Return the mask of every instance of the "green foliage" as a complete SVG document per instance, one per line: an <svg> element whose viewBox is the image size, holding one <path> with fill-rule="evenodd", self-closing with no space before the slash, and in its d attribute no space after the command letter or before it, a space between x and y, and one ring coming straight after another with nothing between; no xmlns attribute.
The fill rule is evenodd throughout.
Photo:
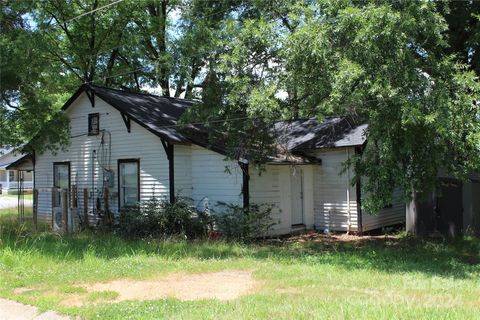
<svg viewBox="0 0 480 320"><path fill-rule="evenodd" d="M18 146L36 137L39 152L45 147L55 149L54 145L45 145L45 142L60 142L64 145L69 136L67 122L60 116L55 116L65 99L63 85L67 85L70 81L58 79L58 73L62 72L61 65L55 61L51 61L45 54L43 46L45 40L39 32L32 27L27 15L35 9L35 3L28 1L2 1L0 43L2 48L0 56L1 81L0 92L0 146Z"/></svg>
<svg viewBox="0 0 480 320"><path fill-rule="evenodd" d="M480 75L480 3L477 1L462 2L456 1L438 1L436 4L440 13L444 18L449 27L446 33L449 46L445 50L445 54L454 54L456 58L464 64L469 65L470 69L475 71L477 75Z"/></svg>
<svg viewBox="0 0 480 320"><path fill-rule="evenodd" d="M368 122L367 145L362 155L347 163L356 169L352 182L363 179L364 210L373 212L391 202L393 188L402 188L406 201L412 192L427 192L436 188L436 176L440 170L461 178L468 172L480 169L479 81L479 18L477 2L387 1L272 0L172 1L165 0L125 1L80 17L81 14L111 3L107 0L81 0L16 1L2 0L0 69L1 67L0 145L18 146L32 140L30 147L38 151L68 146L68 122L56 115L66 97L84 81L137 91L145 86L161 89L161 94L201 98L203 103L186 115L183 122L204 122L212 141L224 143L229 159L248 158L252 165L263 165L277 149L270 130L276 121L307 117L350 116L360 122Z"/></svg>
<svg viewBox="0 0 480 320"><path fill-rule="evenodd" d="M221 213L216 214L214 218L216 226L224 238L229 240L244 241L252 241L267 236L268 233L275 224L271 217L273 206L269 205L264 205L252 204L247 208L232 204L220 203L220 205L223 209Z"/></svg>
<svg viewBox="0 0 480 320"><path fill-rule="evenodd" d="M368 122L369 126L365 133L368 141L362 155L347 163L355 168L356 173L351 182L362 179L363 194L367 195L362 204L366 212L376 212L390 202L394 189L399 188L404 191L403 199L408 200L413 192L424 192L436 189L437 175L440 171L462 178L466 173L480 169L480 115L478 106L480 87L475 74L457 60L455 55L445 53L450 43L446 33L449 26L434 2L363 1L305 1L297 0L282 3L267 1L262 4L255 2L235 20L225 22L223 52L211 68L217 74L213 100L207 94L195 117L205 119L221 141L225 140L230 158L245 157L254 163L264 163L272 152L273 140L269 128L279 119L293 119L301 117L350 116L357 122Z"/></svg>
<svg viewBox="0 0 480 320"><path fill-rule="evenodd" d="M154 198L140 204L129 206L124 206L121 211L118 229L118 233L123 236L129 238L137 238L178 236L182 236L188 238L201 238L206 236L208 228L211 222L207 215L201 212L198 212L192 209L187 199L177 197L173 204L166 200L161 200Z"/></svg>

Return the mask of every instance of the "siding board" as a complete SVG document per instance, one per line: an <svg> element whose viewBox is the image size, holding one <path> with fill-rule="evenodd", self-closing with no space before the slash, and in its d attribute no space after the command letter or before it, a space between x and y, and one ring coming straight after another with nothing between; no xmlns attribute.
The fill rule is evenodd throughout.
<svg viewBox="0 0 480 320"><path fill-rule="evenodd" d="M217 206L218 202L224 202L239 205L243 205L242 189L243 177L242 172L238 164L233 161L226 161L224 156L210 150L195 145L191 145L191 172L192 194L193 204L197 209L202 210L207 206L211 209L218 212L222 210L221 206Z"/></svg>
<svg viewBox="0 0 480 320"><path fill-rule="evenodd" d="M347 159L347 152L346 148L338 148L336 149L324 149L316 152L314 155L322 159L322 164L314 168L314 214L316 228L321 229L328 229L334 231L358 231L357 213L356 188L350 184L347 173L339 174L342 170L342 165ZM349 148L349 155L353 155L353 148ZM347 201L347 189L349 192L349 201Z"/></svg>

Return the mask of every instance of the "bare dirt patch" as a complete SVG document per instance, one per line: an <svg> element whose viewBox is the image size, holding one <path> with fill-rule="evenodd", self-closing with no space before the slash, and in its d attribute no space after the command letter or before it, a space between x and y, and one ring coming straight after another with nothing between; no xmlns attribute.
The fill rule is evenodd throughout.
<svg viewBox="0 0 480 320"><path fill-rule="evenodd" d="M300 235L288 237L283 241L287 242L316 242L328 244L343 243L355 243L357 244L377 241L380 242L387 240L394 241L398 240L395 236L384 234L386 235L364 235L360 236L356 235L351 235L346 233L332 234L324 234L316 232L310 232Z"/></svg>
<svg viewBox="0 0 480 320"><path fill-rule="evenodd" d="M13 293L17 295L17 294L21 294L33 291L35 290L31 288L22 287L18 287L20 288L15 288L13 291Z"/></svg>
<svg viewBox="0 0 480 320"><path fill-rule="evenodd" d="M224 272L200 273L194 274L174 273L162 278L146 280L138 280L126 279L116 280L104 283L97 283L78 286L87 290L87 295L75 295L63 301L61 305L70 306L79 306L90 303L95 303L87 299L88 294L106 292L117 292L119 295L112 299L107 299L100 301L112 303L128 300L151 300L167 298L176 298L182 300L198 300L207 299L232 300L239 297L253 292L259 283L254 279L251 271L222 271Z"/></svg>

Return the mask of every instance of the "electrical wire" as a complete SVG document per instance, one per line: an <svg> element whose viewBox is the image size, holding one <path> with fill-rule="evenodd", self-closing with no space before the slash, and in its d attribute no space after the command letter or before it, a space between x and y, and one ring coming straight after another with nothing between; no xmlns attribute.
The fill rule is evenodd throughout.
<svg viewBox="0 0 480 320"><path fill-rule="evenodd" d="M87 12L86 12L75 17L65 21L64 23L67 24L71 23L73 21L82 17L98 11L113 6L125 0L118 0L116 1L111 3Z"/></svg>

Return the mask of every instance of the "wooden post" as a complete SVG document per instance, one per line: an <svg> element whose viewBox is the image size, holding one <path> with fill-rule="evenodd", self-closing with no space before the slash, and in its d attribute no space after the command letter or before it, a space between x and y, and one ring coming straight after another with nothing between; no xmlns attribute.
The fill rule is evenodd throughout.
<svg viewBox="0 0 480 320"><path fill-rule="evenodd" d="M33 191L33 219L34 229L37 230L38 220L38 199L38 191L39 190L35 189Z"/></svg>
<svg viewBox="0 0 480 320"><path fill-rule="evenodd" d="M83 201L84 219L84 225L87 230L89 228L88 211L88 206L89 200L88 189L84 188L86 189L83 189Z"/></svg>
<svg viewBox="0 0 480 320"><path fill-rule="evenodd" d="M243 181L242 184L243 207L244 208L248 208L250 204L250 200L249 181L249 164L244 162L243 162L238 161L239 165L242 170Z"/></svg>
<svg viewBox="0 0 480 320"><path fill-rule="evenodd" d="M51 193L51 207L52 211L51 218L51 226L53 231L54 229L55 214L53 209L55 204L56 198L56 194L58 190L54 187L53 186Z"/></svg>
<svg viewBox="0 0 480 320"><path fill-rule="evenodd" d="M77 190L77 186L75 185L73 185L71 189L71 196L70 194L71 201L71 205L73 208L77 208L78 207Z"/></svg>
<svg viewBox="0 0 480 320"><path fill-rule="evenodd" d="M61 191L62 199L61 203L62 205L62 224L63 230L65 234L68 233L68 194L67 190L63 190Z"/></svg>
<svg viewBox="0 0 480 320"><path fill-rule="evenodd" d="M105 215L104 217L106 226L111 226L112 224L112 218L110 214L109 205L109 190L108 188L104 188L103 197L104 195L104 207Z"/></svg>

